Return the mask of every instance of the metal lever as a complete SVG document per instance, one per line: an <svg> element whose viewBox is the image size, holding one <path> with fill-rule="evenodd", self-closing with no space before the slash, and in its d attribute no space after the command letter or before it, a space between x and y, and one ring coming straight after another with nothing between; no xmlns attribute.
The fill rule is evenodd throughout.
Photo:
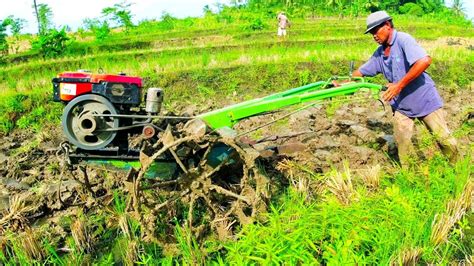
<svg viewBox="0 0 474 266"><path fill-rule="evenodd" d="M354 61L350 61L349 77L349 80L352 81L352 76L354 69Z"/></svg>
<svg viewBox="0 0 474 266"><path fill-rule="evenodd" d="M383 108L384 111L386 111L385 105L383 101L379 98L378 100L381 104ZM386 86L382 86L381 89L381 91L387 91L388 89L388 87Z"/></svg>

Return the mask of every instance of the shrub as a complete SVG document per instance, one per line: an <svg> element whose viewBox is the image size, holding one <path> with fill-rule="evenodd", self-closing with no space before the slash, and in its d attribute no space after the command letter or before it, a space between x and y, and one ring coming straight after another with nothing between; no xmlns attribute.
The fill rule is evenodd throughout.
<svg viewBox="0 0 474 266"><path fill-rule="evenodd" d="M83 23L86 29L88 29L94 33L96 38L96 41L100 43L101 42L102 42L108 37L110 33L110 29L109 24L107 21L101 21L98 19L85 19Z"/></svg>
<svg viewBox="0 0 474 266"><path fill-rule="evenodd" d="M402 6L399 8L400 13L404 14L408 14L418 16L422 16L424 13L423 8L418 5L414 3L407 3Z"/></svg>
<svg viewBox="0 0 474 266"><path fill-rule="evenodd" d="M248 24L245 28L250 30L257 31L263 30L266 26L263 22L261 18L256 18Z"/></svg>
<svg viewBox="0 0 474 266"><path fill-rule="evenodd" d="M174 28L175 27L175 23L177 23L177 19L175 18L170 14L166 12L163 12L161 17L160 20L161 20L159 24L162 29L170 30Z"/></svg>
<svg viewBox="0 0 474 266"><path fill-rule="evenodd" d="M39 50L43 57L47 58L51 58L56 57L63 54L67 48L68 42L71 39L67 35L64 27L59 31L56 29L52 29L48 31L48 32L44 34L39 36L38 40L34 41L32 44L33 49Z"/></svg>

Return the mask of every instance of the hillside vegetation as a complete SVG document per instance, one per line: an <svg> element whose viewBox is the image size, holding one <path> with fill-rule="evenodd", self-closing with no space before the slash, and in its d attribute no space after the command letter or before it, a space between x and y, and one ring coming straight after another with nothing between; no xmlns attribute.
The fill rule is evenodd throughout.
<svg viewBox="0 0 474 266"><path fill-rule="evenodd" d="M106 211L82 209L72 215L61 215L58 222L64 229L59 235L52 232L47 222L38 222L27 228L10 228L6 221L6 215L0 216L0 264L56 264L60 265L96 263L102 265L116 263L153 265L158 264L213 264L246 265L251 264L404 265L414 263L431 264L472 263L473 238L471 201L474 189L473 180L474 167L472 137L474 133L474 123L464 117L473 109L471 97L457 109L450 124L461 141L463 157L453 166L436 150L436 144L427 132L422 131L419 147L426 156L424 160L404 170L388 158L379 164L367 165L362 169L350 167L351 158L344 158L346 162L322 173L291 159L278 164L279 174L263 166L272 180L285 179L286 186L274 194L264 221L244 226L236 237L223 240L212 235L204 239L196 239L182 226L174 232L174 243L153 239L143 239L143 225L127 212L125 206L129 195L117 190ZM52 78L61 72L82 69L112 73L122 72L144 78L144 87L162 87L165 92L165 112L180 113L190 110L199 113L328 78L334 75L348 75L350 60L359 66L371 56L376 46L370 36L364 35L365 21L364 17L340 16L328 17L312 16L290 17L292 24L287 38L277 38L275 16L241 11L234 14L208 14L204 18L170 19L159 22L148 21L129 29L120 29L98 42L92 32L71 33L68 48L61 56L46 58L38 53L25 51L10 56L6 64L0 66L0 136L5 139L26 134L23 145L10 149L8 156L19 158L35 149L59 127L63 105L52 102ZM412 34L434 59L429 71L444 96L468 95L473 93L474 67L474 29L470 22L395 14L394 21L396 29ZM375 144L362 144L381 153L385 152ZM380 83L385 82L380 76L369 80ZM50 165L48 171L58 171L58 165ZM332 104L335 110L343 104ZM76 232L87 232L80 237Z"/></svg>

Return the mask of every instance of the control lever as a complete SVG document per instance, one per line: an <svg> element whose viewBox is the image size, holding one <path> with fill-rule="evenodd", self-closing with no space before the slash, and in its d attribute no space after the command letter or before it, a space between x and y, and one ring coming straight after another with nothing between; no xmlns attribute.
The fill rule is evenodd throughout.
<svg viewBox="0 0 474 266"><path fill-rule="evenodd" d="M349 77L349 80L352 81L352 76L354 69L354 61L350 61Z"/></svg>
<svg viewBox="0 0 474 266"><path fill-rule="evenodd" d="M386 111L385 105L383 101L379 98L378 100L381 104L383 108L384 111ZM386 86L382 86L381 89L381 91L387 91L388 89L388 87Z"/></svg>

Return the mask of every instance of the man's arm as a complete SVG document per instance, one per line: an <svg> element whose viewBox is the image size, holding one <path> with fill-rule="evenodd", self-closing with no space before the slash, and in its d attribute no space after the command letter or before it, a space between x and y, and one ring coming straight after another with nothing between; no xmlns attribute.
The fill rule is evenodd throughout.
<svg viewBox="0 0 474 266"><path fill-rule="evenodd" d="M353 71L352 76L355 77L363 77L363 75L359 70L358 68L357 70Z"/></svg>
<svg viewBox="0 0 474 266"><path fill-rule="evenodd" d="M432 60L430 56L425 56L414 63L408 72L399 82L395 83L389 83L387 87L388 87L387 91L382 95L383 100L388 101L392 100L396 96L411 82L422 74L431 64Z"/></svg>

